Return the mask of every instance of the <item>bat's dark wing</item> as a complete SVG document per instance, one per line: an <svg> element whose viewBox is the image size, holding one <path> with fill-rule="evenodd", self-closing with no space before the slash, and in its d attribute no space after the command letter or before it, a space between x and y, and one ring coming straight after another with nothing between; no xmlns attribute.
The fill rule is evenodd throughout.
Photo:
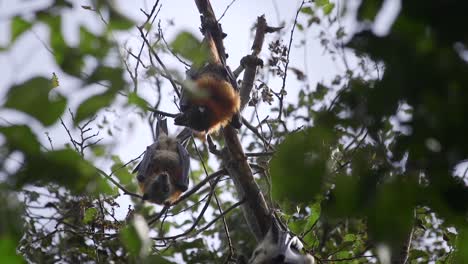
<svg viewBox="0 0 468 264"><path fill-rule="evenodd" d="M154 157L156 150L159 145L159 136L162 134L168 135L167 120L161 116L157 115L156 132L156 139L154 143L152 145L148 146L141 162L137 165L133 171L133 173L139 172L137 176L138 178L147 176L149 172L149 166Z"/></svg>
<svg viewBox="0 0 468 264"><path fill-rule="evenodd" d="M147 148L142 160L141 161L133 171L133 173L137 173L137 179L140 181L144 180L150 173L150 165L154 157L157 147L159 144L158 140L156 142L149 146Z"/></svg>
<svg viewBox="0 0 468 264"><path fill-rule="evenodd" d="M182 191L186 191L188 189L189 181L190 158L189 154L185 147L184 147L179 143L177 143L178 155L179 153L180 160L180 164L182 171L182 173L178 174L176 180L176 186L182 190Z"/></svg>

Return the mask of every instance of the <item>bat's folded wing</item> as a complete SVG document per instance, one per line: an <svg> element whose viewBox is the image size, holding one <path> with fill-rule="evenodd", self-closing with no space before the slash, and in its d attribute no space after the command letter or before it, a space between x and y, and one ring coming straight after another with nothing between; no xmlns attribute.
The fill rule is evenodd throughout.
<svg viewBox="0 0 468 264"><path fill-rule="evenodd" d="M188 152L185 147L184 147L179 143L177 143L177 148L180 159L181 173L176 175L176 184L182 191L186 191L188 189L189 181L190 160L190 157Z"/></svg>

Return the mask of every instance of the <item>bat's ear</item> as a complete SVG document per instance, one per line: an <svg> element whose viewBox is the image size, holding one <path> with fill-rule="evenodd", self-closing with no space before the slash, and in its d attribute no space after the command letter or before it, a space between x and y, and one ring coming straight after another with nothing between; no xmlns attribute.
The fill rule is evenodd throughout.
<svg viewBox="0 0 468 264"><path fill-rule="evenodd" d="M140 168L141 162L133 169L132 174L133 174L137 172L138 172L139 168Z"/></svg>
<svg viewBox="0 0 468 264"><path fill-rule="evenodd" d="M167 119L164 117L160 115L156 115L157 119L156 128L156 138L160 138L158 137L162 134L168 135Z"/></svg>

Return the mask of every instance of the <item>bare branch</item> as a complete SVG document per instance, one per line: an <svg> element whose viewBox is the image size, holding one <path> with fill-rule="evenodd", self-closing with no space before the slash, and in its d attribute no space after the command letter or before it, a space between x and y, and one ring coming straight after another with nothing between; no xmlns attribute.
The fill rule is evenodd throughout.
<svg viewBox="0 0 468 264"><path fill-rule="evenodd" d="M296 13L295 19L291 30L289 42L286 59L286 63L282 83L282 87L280 92L279 105L278 120L281 120L283 109L283 102L284 98L286 81L287 77L288 68L290 60L289 60L291 49L294 34L297 23L298 16L302 8L305 3L305 0L302 0L301 4Z"/></svg>
<svg viewBox="0 0 468 264"><path fill-rule="evenodd" d="M252 171L248 163L237 135L237 131L232 126L227 126L223 131L224 136L227 148L223 152L222 159L226 169L233 180L235 184L238 194L241 199L246 198L246 202L243 207L243 212L247 222L257 240L261 240L267 232L270 224L269 209L260 190L253 177ZM217 54L213 54L213 58L217 58L223 66L226 66L226 54L222 40L225 35L222 31L220 24L218 23L210 3L208 0L195 0L198 9L202 16L202 28L206 41L214 43L217 50Z"/></svg>
<svg viewBox="0 0 468 264"><path fill-rule="evenodd" d="M183 237L187 235L195 229L195 228L203 217L211 201L211 199L215 191L216 186L220 178L217 178L213 183L212 187L211 185L211 190L207 200L199 215L198 215L196 219L190 228L184 232L180 234L172 236L166 237L161 237L151 238L157 241L162 240L174 240Z"/></svg>
<svg viewBox="0 0 468 264"><path fill-rule="evenodd" d="M252 153L254 152L247 153L246 151L245 155L248 157L256 157L267 156L271 156L275 154L275 152L273 151L268 151L264 152Z"/></svg>
<svg viewBox="0 0 468 264"><path fill-rule="evenodd" d="M99 173L105 177L110 181L116 186L123 191L124 195L127 195L132 196L137 198L142 199L142 196L135 193L129 191L119 183L115 180L113 179L111 175L107 175L106 173L98 168L95 169L99 172Z"/></svg>
<svg viewBox="0 0 468 264"><path fill-rule="evenodd" d="M237 202L232 205L221 214L216 217L211 221L203 227L198 230L194 235L196 235L206 230L212 225L220 219L222 218L234 209L238 207L244 203L245 201L245 199L242 200Z"/></svg>
<svg viewBox="0 0 468 264"><path fill-rule="evenodd" d="M232 0L230 4L229 3L220 17L219 16L218 22L221 21L224 16L228 10L233 4L236 0Z"/></svg>
<svg viewBox="0 0 468 264"><path fill-rule="evenodd" d="M244 118L242 118L242 123L258 137L267 147L274 150L273 146L270 145L270 144L256 128L252 125Z"/></svg>
<svg viewBox="0 0 468 264"><path fill-rule="evenodd" d="M173 79L171 74L165 65L157 54L152 47L143 31L143 29L142 27L138 27L139 32L140 30L140 35L146 44L150 53L154 56L168 78L175 92L180 99L180 92L178 89L176 84Z"/></svg>

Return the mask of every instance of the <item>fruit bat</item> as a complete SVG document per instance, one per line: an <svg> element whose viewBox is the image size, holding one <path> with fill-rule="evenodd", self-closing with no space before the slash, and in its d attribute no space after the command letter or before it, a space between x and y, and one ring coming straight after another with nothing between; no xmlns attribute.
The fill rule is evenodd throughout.
<svg viewBox="0 0 468 264"><path fill-rule="evenodd" d="M287 231L282 230L277 221L273 219L270 229L262 241L258 245L254 251L248 263L251 264L315 264L315 259L310 254L303 255L301 252L303 245L297 236L291 237Z"/></svg>
<svg viewBox="0 0 468 264"><path fill-rule="evenodd" d="M142 160L134 170L133 173L137 172L137 178L141 192L143 193L143 199L158 204L171 204L175 202L183 192L187 190L189 183L190 156L183 144L187 141L191 134L190 129L185 129L175 137L168 136L167 119L158 117L156 128L156 140L152 145L148 146Z"/></svg>
<svg viewBox="0 0 468 264"><path fill-rule="evenodd" d="M209 63L200 69L191 69L186 73L193 84L193 89L183 89L180 101L181 113L175 119L175 124L192 128L194 130L207 134L214 132L230 123L236 128L240 128L241 124L239 111L240 107L240 99L235 78L229 68L215 63Z"/></svg>

